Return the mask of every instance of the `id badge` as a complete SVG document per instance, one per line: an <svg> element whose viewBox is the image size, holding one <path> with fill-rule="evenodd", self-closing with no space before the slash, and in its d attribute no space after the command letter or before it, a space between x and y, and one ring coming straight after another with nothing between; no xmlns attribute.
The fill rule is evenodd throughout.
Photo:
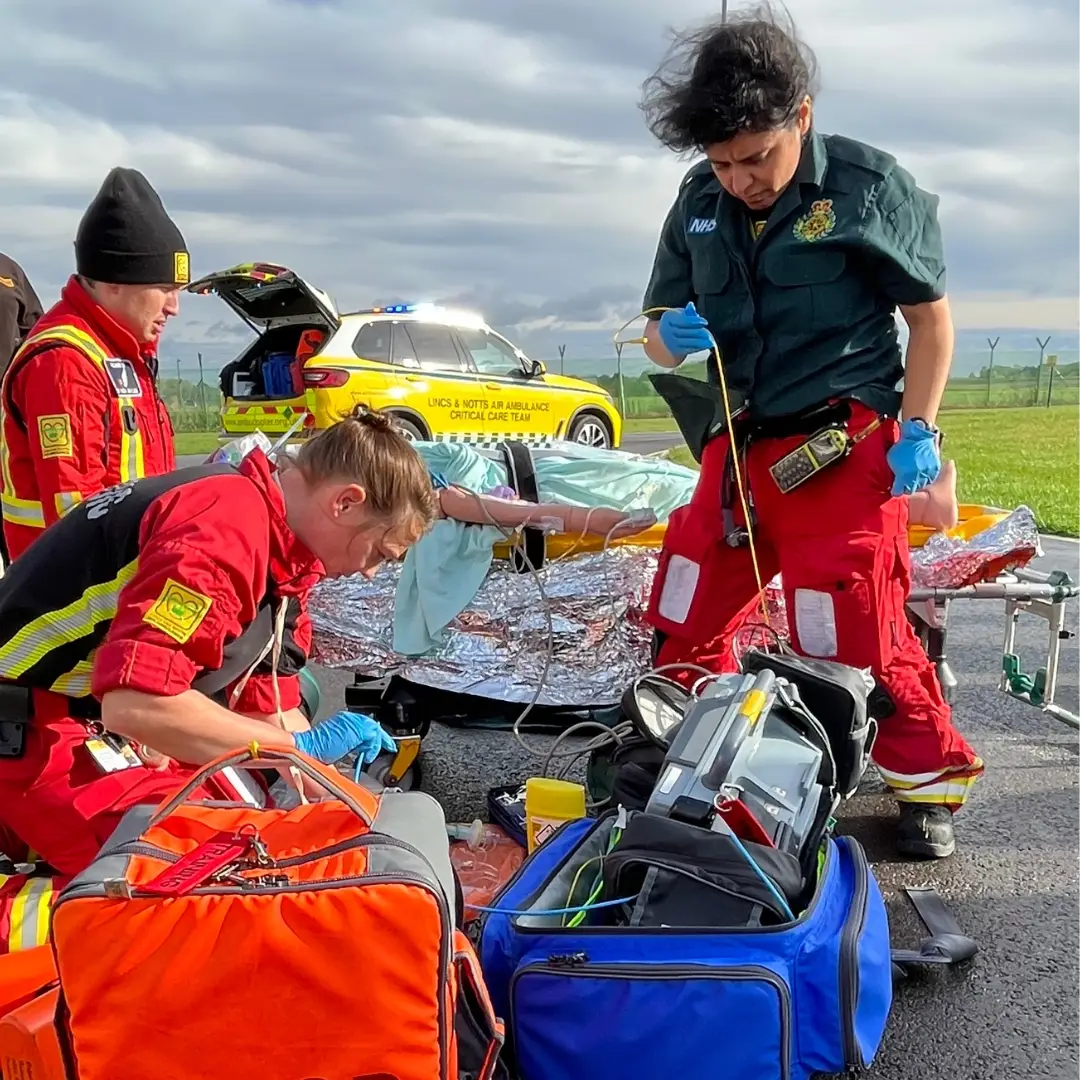
<svg viewBox="0 0 1080 1080"><path fill-rule="evenodd" d="M101 771L106 774L122 771L142 764L134 750L125 742L111 738L107 735L91 736L85 743L86 748L92 759Z"/></svg>

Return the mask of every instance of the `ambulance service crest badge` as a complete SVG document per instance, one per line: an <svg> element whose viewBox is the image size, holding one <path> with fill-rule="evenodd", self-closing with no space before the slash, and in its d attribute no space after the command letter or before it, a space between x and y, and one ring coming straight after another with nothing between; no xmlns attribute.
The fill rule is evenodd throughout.
<svg viewBox="0 0 1080 1080"><path fill-rule="evenodd" d="M814 242L822 239L832 233L836 224L836 218L833 208L832 200L817 200L811 204L809 212L802 216L794 223L793 232L795 238L805 242Z"/></svg>

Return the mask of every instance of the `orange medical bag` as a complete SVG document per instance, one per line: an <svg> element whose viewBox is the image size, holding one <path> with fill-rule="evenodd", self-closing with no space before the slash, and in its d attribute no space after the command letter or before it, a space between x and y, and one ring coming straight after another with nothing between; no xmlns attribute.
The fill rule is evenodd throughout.
<svg viewBox="0 0 1080 1080"><path fill-rule="evenodd" d="M131 809L91 866L62 889L53 909L52 938L61 988L56 1026L79 1080L222 1080L355 1080L380 1074L400 1080L457 1080L464 1075L485 1079L494 1076L504 1030L492 1009L472 946L457 928L460 914L443 811L423 792L373 792L294 751L240 751L207 765L165 804ZM187 800L211 775L227 768L297 770L332 797L283 810Z"/></svg>
<svg viewBox="0 0 1080 1080"><path fill-rule="evenodd" d="M42 945L29 949L16 951L0 955L0 1017L40 994L49 986L55 983L57 977L52 952L48 945Z"/></svg>
<svg viewBox="0 0 1080 1080"><path fill-rule="evenodd" d="M64 1067L54 1021L59 993L56 983L0 1018L0 1076L7 1080L65 1080Z"/></svg>

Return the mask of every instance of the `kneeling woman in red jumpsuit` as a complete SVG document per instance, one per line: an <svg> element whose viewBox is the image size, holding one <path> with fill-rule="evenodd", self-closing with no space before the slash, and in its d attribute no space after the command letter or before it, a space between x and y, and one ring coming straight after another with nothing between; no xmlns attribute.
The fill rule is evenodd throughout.
<svg viewBox="0 0 1080 1080"><path fill-rule="evenodd" d="M304 608L307 592L323 577L360 573L371 576L385 559L400 559L436 518L435 495L421 459L385 416L363 412L319 434L277 468L258 450L238 465L199 466L110 488L88 499L45 533L0 579L0 687L4 700L5 753L0 758L0 824L63 876L86 867L127 809L138 803L158 801L199 765L255 740L268 747L294 747L329 764L357 749L368 761L394 742L368 717L342 712L312 728L300 710L299 671L306 659L311 632ZM262 633L253 662L213 697L201 691L208 674L227 672L241 644Z"/></svg>

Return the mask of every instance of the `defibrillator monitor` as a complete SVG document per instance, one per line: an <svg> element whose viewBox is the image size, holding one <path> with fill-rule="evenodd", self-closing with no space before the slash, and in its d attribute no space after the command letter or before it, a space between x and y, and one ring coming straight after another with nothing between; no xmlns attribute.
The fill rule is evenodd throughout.
<svg viewBox="0 0 1080 1080"><path fill-rule="evenodd" d="M676 732L645 812L671 817L685 816L687 806L713 812L735 801L751 813L773 846L797 856L815 821L824 790L819 781L824 752L818 741L807 737L799 720L783 703L785 683L767 669L757 673L725 675L714 680L690 708Z"/></svg>

